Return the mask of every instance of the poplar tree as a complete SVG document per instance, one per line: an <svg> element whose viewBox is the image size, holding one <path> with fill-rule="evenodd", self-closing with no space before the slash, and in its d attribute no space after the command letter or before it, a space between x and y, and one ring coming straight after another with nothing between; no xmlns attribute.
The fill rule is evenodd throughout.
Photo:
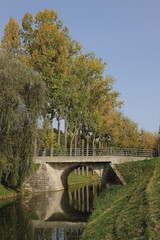
<svg viewBox="0 0 160 240"><path fill-rule="evenodd" d="M15 56L19 55L21 47L20 34L20 29L19 25L14 18L10 17L9 23L5 25L4 34L4 36L2 38L0 47L3 52L5 53L9 53L14 55Z"/></svg>
<svg viewBox="0 0 160 240"><path fill-rule="evenodd" d="M87 54L82 54L74 59L71 70L71 76L74 80L72 92L72 106L69 112L69 122L68 124L70 132L70 148L72 147L73 141L77 134L82 134L86 141L86 148L89 149L89 135L92 136L92 146L94 149L95 136L101 138L105 131L101 131L102 127L101 127L104 114L106 115L110 113L110 111L117 107L119 107L123 104L117 100L119 96L119 92L113 91L113 87L114 79L109 76L103 77L105 63L103 63L102 59L98 59L92 52ZM76 138L75 140L75 146L77 143Z"/></svg>
<svg viewBox="0 0 160 240"><path fill-rule="evenodd" d="M73 56L77 54L81 50L81 45L76 41L71 39L68 33L68 28L63 26L62 22L58 18L57 13L53 10L49 11L48 9L45 9L44 12L40 11L35 15L35 21L32 15L28 13L25 14L22 20L22 35L24 47L24 61L31 66L41 74L46 84L48 92L48 111L51 115L51 122L54 116L56 117L58 122L58 143L60 146L60 120L64 118L66 111L67 113L68 97L69 92L70 94L70 90L68 87L68 82L69 68L70 62Z"/></svg>

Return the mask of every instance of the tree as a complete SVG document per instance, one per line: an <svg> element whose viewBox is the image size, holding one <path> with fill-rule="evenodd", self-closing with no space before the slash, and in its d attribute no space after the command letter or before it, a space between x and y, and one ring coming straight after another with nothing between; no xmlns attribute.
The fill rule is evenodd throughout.
<svg viewBox="0 0 160 240"><path fill-rule="evenodd" d="M93 53L89 53L87 54L82 54L78 56L75 57L71 63L70 76L70 81L72 84L71 89L71 95L69 107L68 118L68 126L70 134L70 148L72 147L72 143L75 138L75 149L77 146L77 135L80 135L80 133L85 133L86 138L88 136L87 131L88 133L87 124L89 105L89 103L92 85L97 81L98 81L98 78L103 71L104 67L104 63L99 59L97 59Z"/></svg>
<svg viewBox="0 0 160 240"><path fill-rule="evenodd" d="M25 14L22 20L22 30L17 30L20 37L21 37L20 52L19 56L25 64L30 66L41 74L46 84L47 90L47 110L51 120L51 133L53 138L53 118L56 117L58 121L58 142L60 146L60 120L65 118L65 149L67 146L67 128L70 135L70 146L73 146L73 140L75 140L75 149L80 143L81 135L83 135L83 144L85 138L87 147L88 149L89 139L89 135L92 136L92 146L94 146L95 138L97 135L99 138L99 143L102 138L107 140L107 135L106 130L104 133L105 122L111 111L117 107L120 107L122 103L118 101L119 92L113 90L114 79L110 76L103 77L105 65L107 64L100 59L96 58L94 53L81 54L81 49L82 47L79 42L71 39L67 29L58 18L57 13L53 10L44 9L44 12L40 11L34 17L28 13Z"/></svg>
<svg viewBox="0 0 160 240"><path fill-rule="evenodd" d="M48 9L45 9L44 12L40 11L35 15L35 21L30 13L26 13L22 20L22 24L23 28L22 32L24 52L24 61L30 65L42 75L47 87L48 101L48 111L51 115L51 121L56 116L58 123L58 142L60 145L60 119L64 117L64 112L66 112L68 96L70 89L68 92L68 83L69 65L72 57L80 51L81 45L74 40L70 39L68 32L68 28L64 27L62 23L58 18L57 13L53 10L49 11Z"/></svg>
<svg viewBox="0 0 160 240"><path fill-rule="evenodd" d="M95 137L102 135L101 126L102 122L103 114L109 114L110 110L116 107L121 105L122 103L117 101L118 95L119 97L119 92L113 91L113 85L114 81L112 77L108 76L104 79L103 75L105 64L101 59L96 58L93 53L83 54L74 58L71 69L70 75L73 83L72 88L72 92L71 105L68 116L68 127L70 131L70 141L71 139L70 149L75 138L75 148L77 144L76 135L79 139L80 133L86 141L86 148L89 149L89 135L92 136L92 145L94 148Z"/></svg>
<svg viewBox="0 0 160 240"><path fill-rule="evenodd" d="M107 146L113 146L118 147L120 142L119 140L121 131L120 130L121 123L122 117L122 113L118 111L115 109L111 109L109 113L103 114L102 115L102 120L101 131L103 134L103 136L105 139Z"/></svg>
<svg viewBox="0 0 160 240"><path fill-rule="evenodd" d="M19 54L19 58L27 65L31 66L35 70L39 72L43 78L46 84L47 89L48 113L51 117L51 122L53 122L53 117L56 116L59 123L58 140L60 144L60 119L64 117L66 110L66 103L64 106L64 101L67 97L65 96L66 90L66 80L69 73L69 65L72 58L75 55L81 50L81 45L76 41L71 39L68 33L68 28L63 26L62 22L58 18L57 13L53 10L46 9L42 12L41 10L35 15L35 19L31 14L27 13L25 14L22 20L22 29L19 29L19 26L14 19L10 18L10 22L5 26L5 30L3 38L4 39L1 45L1 49L4 51L12 51L12 54L15 55ZM14 33L10 36L10 32ZM11 45L11 40L14 42ZM51 124L52 128L53 130L53 124Z"/></svg>
<svg viewBox="0 0 160 240"><path fill-rule="evenodd" d="M45 101L45 85L40 75L29 68L23 65L18 61L10 57L0 54L0 88L1 90L0 99L0 158L1 174L0 179L3 183L13 187L21 186L22 182L23 182L26 175L29 171L32 165L32 161L34 148L34 140L36 132L36 125L37 119L40 113L43 108Z"/></svg>
<svg viewBox="0 0 160 240"><path fill-rule="evenodd" d="M43 122L43 126L42 130L40 127L38 130L37 142L38 148L42 150L51 148L51 147L54 143L54 138L49 125L49 121L46 117Z"/></svg>
<svg viewBox="0 0 160 240"><path fill-rule="evenodd" d="M4 32L4 36L2 38L0 47L2 50L2 51L6 53L6 52L11 54L11 53L16 56L20 53L21 44L20 37L20 30L19 25L15 20L14 18L10 17L9 23L5 26Z"/></svg>
<svg viewBox="0 0 160 240"><path fill-rule="evenodd" d="M138 146L139 141L138 134L138 125L131 120L127 117L124 117L123 115L121 122L120 129L119 146L124 147L133 148L137 148Z"/></svg>
<svg viewBox="0 0 160 240"><path fill-rule="evenodd" d="M118 91L113 90L113 88L114 80L112 76L107 75L106 78L102 78L94 87L93 91L91 95L93 99L91 102L91 106L93 107L93 113L98 112L99 114L99 118L98 120L99 126L97 130L94 134L98 136L99 138L99 147L101 144L101 140L105 141L107 144L109 138L111 137L111 133L113 126L111 128L110 124L114 124L115 118L114 120L113 113L115 113L115 108L121 108L121 107L123 103L122 101L118 101L118 98L120 94Z"/></svg>
<svg viewBox="0 0 160 240"><path fill-rule="evenodd" d="M146 131L143 129L141 129L139 135L139 147L142 148L147 149L151 149L155 147L156 137L153 133Z"/></svg>

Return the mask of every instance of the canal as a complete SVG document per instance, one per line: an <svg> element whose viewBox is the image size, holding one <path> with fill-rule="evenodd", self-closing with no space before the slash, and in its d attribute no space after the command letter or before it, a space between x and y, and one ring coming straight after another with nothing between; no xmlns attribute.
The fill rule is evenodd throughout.
<svg viewBox="0 0 160 240"><path fill-rule="evenodd" d="M19 199L0 208L0 240L68 240L78 239L82 233L87 223L87 221L92 211L94 205L98 196L101 191L101 183L91 183L93 184L71 188L68 189L68 191L64 191L41 193L27 196L26 198Z"/></svg>

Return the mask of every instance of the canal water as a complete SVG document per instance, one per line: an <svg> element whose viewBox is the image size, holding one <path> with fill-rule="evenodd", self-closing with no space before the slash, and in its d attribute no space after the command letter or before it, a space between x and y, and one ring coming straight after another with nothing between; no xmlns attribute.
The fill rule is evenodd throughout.
<svg viewBox="0 0 160 240"><path fill-rule="evenodd" d="M25 198L17 200L4 206L0 208L0 240L70 240L79 239L86 225L88 219L92 211L94 205L98 196L101 191L101 183L92 183L94 184L71 188L66 191L51 192L31 195Z"/></svg>

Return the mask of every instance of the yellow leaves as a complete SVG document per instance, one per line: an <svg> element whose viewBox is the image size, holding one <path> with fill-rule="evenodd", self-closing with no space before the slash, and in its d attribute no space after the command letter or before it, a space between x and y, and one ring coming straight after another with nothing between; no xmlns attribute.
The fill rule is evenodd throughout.
<svg viewBox="0 0 160 240"><path fill-rule="evenodd" d="M46 22L54 23L58 18L58 14L53 10L49 11L51 10L45 9L44 12L40 11L35 15L36 23L41 23L39 24Z"/></svg>
<svg viewBox="0 0 160 240"><path fill-rule="evenodd" d="M18 55L20 46L21 45L20 38L20 32L19 25L15 20L14 18L10 17L9 23L6 26L5 24L4 35L2 39L0 48L3 50L1 51L12 52L17 55Z"/></svg>
<svg viewBox="0 0 160 240"><path fill-rule="evenodd" d="M154 148L159 148L160 146L160 133L157 134L156 132L154 135L155 142L154 140Z"/></svg>
<svg viewBox="0 0 160 240"><path fill-rule="evenodd" d="M110 136L112 140L112 144L115 146L132 148L141 147L143 147L139 145L140 138L139 140L139 133L137 124L132 121L128 118L124 116L123 115L122 113L115 110L108 111L110 112L103 111L102 118L101 133L104 134L104 133ZM152 142L151 137L150 140L147 142ZM147 135L149 140L150 133L149 135ZM148 145L145 145L145 149L147 146Z"/></svg>
<svg viewBox="0 0 160 240"><path fill-rule="evenodd" d="M39 71L43 77L43 78L47 83L47 87L49 82L51 83L55 79L59 78L63 75L67 75L68 61L68 52L67 48L69 44L69 39L67 35L65 35L65 31L62 27L62 23L58 20L58 16L56 12L52 10L45 9L43 12L39 11L35 16L35 20L33 20L33 16L28 13L25 14L22 21L23 30L22 32L24 40L24 46L23 46L26 56L23 57L23 62L31 65L34 69Z"/></svg>
<svg viewBox="0 0 160 240"><path fill-rule="evenodd" d="M41 147L41 148L45 149L43 148L49 148L53 145L54 141L54 135L53 135L49 126L49 121L46 119L45 118L43 125L43 129L39 129L38 136L38 140Z"/></svg>
<svg viewBox="0 0 160 240"><path fill-rule="evenodd" d="M139 147L142 148L147 148L145 149L150 148L148 149L153 148L155 147L156 139L156 135L153 134L153 133L146 131L142 129L139 136Z"/></svg>
<svg viewBox="0 0 160 240"><path fill-rule="evenodd" d="M32 31L32 26L31 26L33 22L33 18L32 15L27 12L28 13L25 13L24 17L22 19L22 26L25 31Z"/></svg>
<svg viewBox="0 0 160 240"><path fill-rule="evenodd" d="M92 59L88 62L88 66L90 69L90 71L96 72L97 70L98 72L102 70L102 66L101 62L97 59Z"/></svg>

